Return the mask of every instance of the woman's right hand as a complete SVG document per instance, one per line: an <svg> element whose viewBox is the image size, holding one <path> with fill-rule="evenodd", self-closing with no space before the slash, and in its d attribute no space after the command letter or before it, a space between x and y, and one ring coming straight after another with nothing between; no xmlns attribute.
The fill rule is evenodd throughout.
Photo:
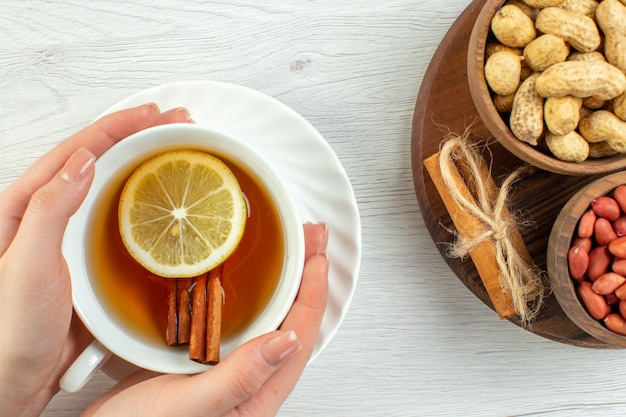
<svg viewBox="0 0 626 417"><path fill-rule="evenodd" d="M324 224L305 224L306 258L301 286L295 302L279 330L256 338L239 347L224 360L206 372L192 376L184 375L159 375L145 371L140 371L121 382L93 403L84 413L83 417L97 416L136 417L184 416L188 417L237 416L274 416L295 386L311 356L319 330L326 305L328 292L328 257L325 251L328 239L328 227Z"/></svg>

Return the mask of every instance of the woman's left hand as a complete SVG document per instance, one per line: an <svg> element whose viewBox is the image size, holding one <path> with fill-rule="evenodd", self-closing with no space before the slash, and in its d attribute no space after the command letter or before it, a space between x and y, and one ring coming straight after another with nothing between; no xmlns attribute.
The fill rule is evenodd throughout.
<svg viewBox="0 0 626 417"><path fill-rule="evenodd" d="M58 381L69 365L89 342L89 336L77 319L73 316L69 273L61 251L62 240L69 218L78 208L88 192L94 173L94 161L115 143L136 132L155 125L190 121L188 111L180 107L162 113L155 104L148 104L107 115L64 141L37 161L0 195L0 315L3 319L0 343L0 409L5 416L38 416L58 390Z"/></svg>

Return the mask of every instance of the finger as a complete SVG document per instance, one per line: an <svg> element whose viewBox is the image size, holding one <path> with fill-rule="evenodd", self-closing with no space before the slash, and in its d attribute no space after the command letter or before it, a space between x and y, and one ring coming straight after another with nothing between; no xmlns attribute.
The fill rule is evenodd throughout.
<svg viewBox="0 0 626 417"><path fill-rule="evenodd" d="M143 370L139 370L119 382L110 389L95 400L85 409L81 415L81 417L91 417L102 408L103 410L113 405L106 403L112 400L111 403L119 401L123 401L126 394L122 394L125 390L134 391L144 389L146 392L153 383L145 382L161 375L151 371ZM175 376L173 375L168 377L174 379L183 379L187 376ZM119 394L120 398L112 399ZM130 388L136 385L138 385L138 388ZM139 392L137 395L139 398Z"/></svg>
<svg viewBox="0 0 626 417"><path fill-rule="evenodd" d="M306 365L313 350L323 315L326 308L328 293L328 282L329 260L326 251L328 240L328 226L324 223L305 224L305 240L307 248L307 253L311 253L305 262L301 285L293 305L281 326L280 330L294 330L300 337L304 347L299 355L302 368Z"/></svg>
<svg viewBox="0 0 626 417"><path fill-rule="evenodd" d="M30 200L11 246L18 253L37 253L37 265L56 265L60 256L62 240L69 218L78 208L86 196L94 174L94 165L96 156L82 147L74 153L58 173L50 181L35 192Z"/></svg>
<svg viewBox="0 0 626 417"><path fill-rule="evenodd" d="M268 379L273 375L294 355L303 347L295 332L291 331L284 332L276 331L253 340L241 346L233 352L210 372L198 375L188 380L190 390L192 385L205 387L205 394L219 400L209 408L209 412L201 415L221 415L247 401L254 396L261 390ZM193 410L198 408L192 407L186 412L179 415L193 415ZM206 404L203 409L207 410Z"/></svg>
<svg viewBox="0 0 626 417"><path fill-rule="evenodd" d="M40 187L51 179L60 169L74 152L80 148L86 148L93 154L98 157L115 143L131 134L155 124L159 118L160 112L155 104L151 103L145 105L117 112L104 117L60 143L52 150L40 158L10 187L10 191L19 194L24 195L26 200Z"/></svg>
<svg viewBox="0 0 626 417"><path fill-rule="evenodd" d="M126 415L129 410L140 406L145 414L139 414L153 417L178 415L190 417L220 416L237 407L259 391L265 382L269 378L292 356L302 347L294 332L283 332L277 331L259 337L250 341L233 351L225 360L206 372L192 376L168 375L152 378L150 374L139 373L118 384L111 393L106 394L91 405L84 415Z"/></svg>
<svg viewBox="0 0 626 417"><path fill-rule="evenodd" d="M327 253L323 252L311 257L306 263L301 286L294 304L280 328L282 331L294 330L299 336L303 345L303 350L288 364L295 366L298 377L311 356L326 307L328 295L328 281L329 261Z"/></svg>
<svg viewBox="0 0 626 417"><path fill-rule="evenodd" d="M104 117L62 142L49 152L36 161L32 166L0 195L0 255L4 252L13 238L32 195L42 186L51 180L74 152L80 148L85 148L98 157L118 141L138 131L155 125L167 123L184 122L189 120L189 114L186 109L178 108L162 113L155 104L151 103L137 107L120 111Z"/></svg>
<svg viewBox="0 0 626 417"><path fill-rule="evenodd" d="M239 406L239 410L245 410L241 415L275 415L295 386L308 362L313 351L326 305L328 293L328 257L324 251L309 258L305 266L302 283L296 300L280 329L282 331L294 331L299 337L303 348L267 381L256 395L246 402Z"/></svg>
<svg viewBox="0 0 626 417"><path fill-rule="evenodd" d="M106 115L59 144L55 151L59 154L62 161L66 159L67 155L82 147L89 149L92 153L98 157L116 143L125 138L137 132L150 127L163 124L188 121L190 114L185 108L175 108L162 113L156 103L149 103L140 106L123 110ZM45 155L52 160L54 156L58 159L58 155L51 155Z"/></svg>
<svg viewBox="0 0 626 417"><path fill-rule="evenodd" d="M304 227L305 245L305 259L309 259L313 255L321 251L325 250L328 242L328 226L324 223L319 223L315 224L311 223L306 223L302 226Z"/></svg>
<svg viewBox="0 0 626 417"><path fill-rule="evenodd" d="M158 119L153 126L166 124L179 123L195 123L195 120L191 118L189 111L183 107L177 107L168 110L158 115Z"/></svg>

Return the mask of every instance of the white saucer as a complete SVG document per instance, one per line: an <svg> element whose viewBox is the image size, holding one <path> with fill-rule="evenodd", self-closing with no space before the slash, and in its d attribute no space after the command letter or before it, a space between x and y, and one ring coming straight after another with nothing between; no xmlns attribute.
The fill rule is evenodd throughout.
<svg viewBox="0 0 626 417"><path fill-rule="evenodd" d="M241 139L265 155L288 182L299 205L303 221L324 222L329 226L328 252L330 259L329 284L329 299L311 360L315 359L328 344L339 328L349 307L356 287L361 257L361 227L359 214L354 193L347 175L337 156L319 132L299 114L275 99L251 89L231 84L209 81L190 81L172 83L147 89L122 100L104 112L101 116L119 110L151 102L157 103L162 110L178 107L186 107L198 125L210 127Z"/></svg>

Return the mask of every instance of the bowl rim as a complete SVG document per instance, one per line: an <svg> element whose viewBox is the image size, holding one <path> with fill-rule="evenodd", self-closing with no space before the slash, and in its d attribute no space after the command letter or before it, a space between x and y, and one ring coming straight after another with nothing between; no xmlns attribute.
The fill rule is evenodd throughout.
<svg viewBox="0 0 626 417"><path fill-rule="evenodd" d="M467 74L470 93L476 109L483 123L496 140L510 152L520 159L541 169L558 174L573 175L589 175L612 172L626 168L626 154L618 154L613 156L595 159L588 159L582 163L563 161L549 155L516 138L510 130L502 116L493 106L490 92L484 74L485 47L489 38L491 17L502 7L507 0L487 0L480 12L471 31L467 53ZM477 103L487 103L481 106Z"/></svg>

